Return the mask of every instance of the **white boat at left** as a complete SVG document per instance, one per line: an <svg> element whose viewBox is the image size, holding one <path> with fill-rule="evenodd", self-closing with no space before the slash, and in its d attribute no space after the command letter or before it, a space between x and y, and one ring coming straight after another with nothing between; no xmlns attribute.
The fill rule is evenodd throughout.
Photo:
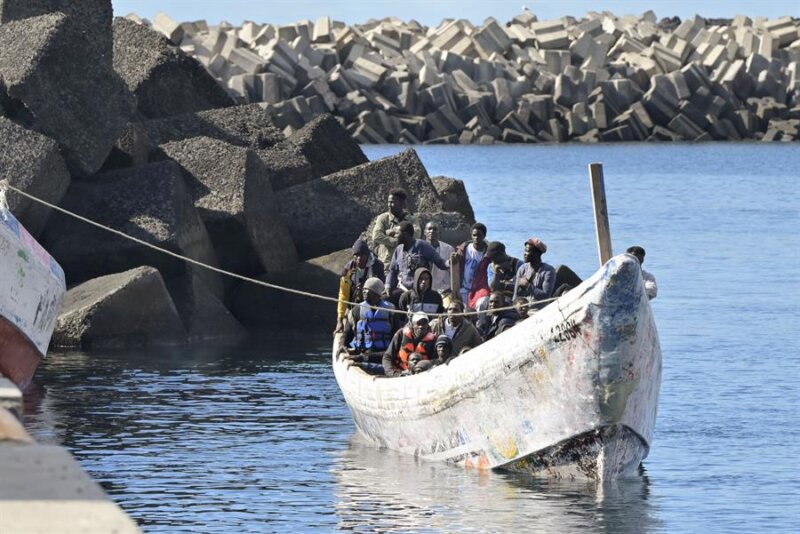
<svg viewBox="0 0 800 534"><path fill-rule="evenodd" d="M9 210L0 205L0 372L22 389L28 385L41 359L45 357L66 289L64 272L59 265L14 216Z"/></svg>

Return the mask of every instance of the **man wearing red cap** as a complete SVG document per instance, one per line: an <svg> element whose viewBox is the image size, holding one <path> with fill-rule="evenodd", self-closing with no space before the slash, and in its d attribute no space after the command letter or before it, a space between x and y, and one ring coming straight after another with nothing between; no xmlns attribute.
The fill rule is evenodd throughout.
<svg viewBox="0 0 800 534"><path fill-rule="evenodd" d="M542 262L541 256L546 252L547 246L541 239L534 237L527 240L524 244L524 252L523 259L525 263L518 268L513 299L520 297L527 297L533 304L537 301L552 298L556 279L555 269L549 264Z"/></svg>

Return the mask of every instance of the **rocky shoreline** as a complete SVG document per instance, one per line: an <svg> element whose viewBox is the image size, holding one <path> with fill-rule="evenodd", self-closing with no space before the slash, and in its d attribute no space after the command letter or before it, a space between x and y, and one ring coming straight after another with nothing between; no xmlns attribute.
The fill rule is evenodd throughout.
<svg viewBox="0 0 800 534"><path fill-rule="evenodd" d="M22 0L0 2L0 178L16 188L119 232L204 264L244 276L336 297L339 271L349 257L352 243L385 208L389 190L402 186L409 194L409 206L424 220L440 220L444 238L465 240L474 216L462 182L448 178L431 178L413 149L378 161L368 161L357 142L331 114L320 114L286 136L268 112L257 104L238 105L196 60L175 49L163 35L123 18L112 19L111 0L94 1L104 8L86 12L76 3L48 0L33 3ZM134 347L237 339L264 328L290 326L308 331L334 328L336 303L290 296L177 259L42 206L10 190L6 195L10 209L64 269L69 287L51 345L87 349Z"/></svg>
<svg viewBox="0 0 800 534"><path fill-rule="evenodd" d="M579 19L572 17L541 21L528 10L504 24L491 18L477 26L464 19L446 19L434 28L392 17L349 26L326 17L281 26L248 22L238 27L225 23L210 27L205 21L179 23L160 13L151 23L130 14L137 22L151 25L189 56L196 58L232 97L242 103L262 103L279 128L289 135L321 113L333 113L359 143L497 143L742 140L789 141L800 140L800 19L787 17L770 20L740 16L733 19L670 18L658 20L651 10L638 17L591 12Z"/></svg>

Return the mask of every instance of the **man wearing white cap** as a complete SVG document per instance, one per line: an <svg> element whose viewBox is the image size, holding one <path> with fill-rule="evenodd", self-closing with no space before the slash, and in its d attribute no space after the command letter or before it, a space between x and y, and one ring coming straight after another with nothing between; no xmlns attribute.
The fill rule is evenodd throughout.
<svg viewBox="0 0 800 534"><path fill-rule="evenodd" d="M423 312L415 312L411 319L411 324L398 331L393 337L390 345L386 350L383 357L383 364L385 375L390 377L410 375L413 371L409 365L409 359L414 352L420 354L422 360L432 360L436 358L435 345L436 336L431 331L427 314Z"/></svg>

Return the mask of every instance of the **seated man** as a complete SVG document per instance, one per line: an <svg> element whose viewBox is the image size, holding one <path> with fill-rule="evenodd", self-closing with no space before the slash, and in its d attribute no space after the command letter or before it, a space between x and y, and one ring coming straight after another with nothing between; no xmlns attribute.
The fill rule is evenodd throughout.
<svg viewBox="0 0 800 534"><path fill-rule="evenodd" d="M430 330L428 316L422 312L417 312L412 317L411 324L396 332L383 356L383 364L385 375L389 377L404 376L411 374L409 366L409 357L415 352L421 355L422 360L430 360L435 357L435 336Z"/></svg>
<svg viewBox="0 0 800 534"><path fill-rule="evenodd" d="M651 300L657 297L658 288L655 277L641 267L642 275L644 283L646 295ZM633 246L628 248L626 252L636 257L642 267L645 257L645 250L639 246Z"/></svg>
<svg viewBox="0 0 800 534"><path fill-rule="evenodd" d="M447 364L455 357L453 354L453 343L450 337L446 335L439 335L436 339L435 346L437 357L436 364Z"/></svg>
<svg viewBox="0 0 800 534"><path fill-rule="evenodd" d="M420 267L430 268L432 264L444 270L449 270L449 263L442 259L428 242L414 238L414 228L410 222L403 222L399 225L400 233L399 243L392 255L387 281L389 295L392 302L396 303L402 293L414 287L414 277L416 270Z"/></svg>
<svg viewBox="0 0 800 534"><path fill-rule="evenodd" d="M423 359L420 353L415 352L410 355L409 360L409 369L412 374L418 374L428 370L434 366L434 362L431 360L427 360Z"/></svg>
<svg viewBox="0 0 800 534"><path fill-rule="evenodd" d="M475 347L481 344L482 339L476 327L462 315L458 315L464 312L464 304L458 300L453 300L448 305L446 310L448 315L444 318L438 318L431 322L431 329L438 336L445 335L452 340L452 353L456 356L460 354L465 347Z"/></svg>
<svg viewBox="0 0 800 534"><path fill-rule="evenodd" d="M516 278L517 272L522 263L519 259L509 256L503 243L497 241L489 243L486 255L491 261L487 271L487 280L491 291L503 291L507 298L511 298L514 292Z"/></svg>
<svg viewBox="0 0 800 534"><path fill-rule="evenodd" d="M398 304L398 309L409 313L409 315L419 311L438 314L444 313L443 300L441 295L432 288L432 276L431 271L424 267L420 267L415 271L414 278L414 287L401 295Z"/></svg>
<svg viewBox="0 0 800 534"><path fill-rule="evenodd" d="M479 327L484 340L487 341L495 337L516 324L520 318L516 310L512 309L502 309L508 307L508 301L502 291L494 291L489 298L489 305L487 315Z"/></svg>
<svg viewBox="0 0 800 534"><path fill-rule="evenodd" d="M527 240L524 244L523 264L519 268L517 272L513 298L526 297L531 303L533 308L543 307L536 305L536 301L551 299L555 289L556 273L552 266L542 261L541 257L547 250L546 244L536 237Z"/></svg>
<svg viewBox="0 0 800 534"><path fill-rule="evenodd" d="M518 297L512 302L515 308L520 317L520 320L523 320L527 318L531 315L530 307L530 303L527 298L523 297Z"/></svg>
<svg viewBox="0 0 800 534"><path fill-rule="evenodd" d="M364 301L350 310L344 330L344 342L347 347L348 359L367 371L382 374L383 370L381 366L383 352L389 346L394 330L394 315L388 310L394 310L394 306L380 297L384 291L384 284L377 277L365 280L363 293Z"/></svg>

